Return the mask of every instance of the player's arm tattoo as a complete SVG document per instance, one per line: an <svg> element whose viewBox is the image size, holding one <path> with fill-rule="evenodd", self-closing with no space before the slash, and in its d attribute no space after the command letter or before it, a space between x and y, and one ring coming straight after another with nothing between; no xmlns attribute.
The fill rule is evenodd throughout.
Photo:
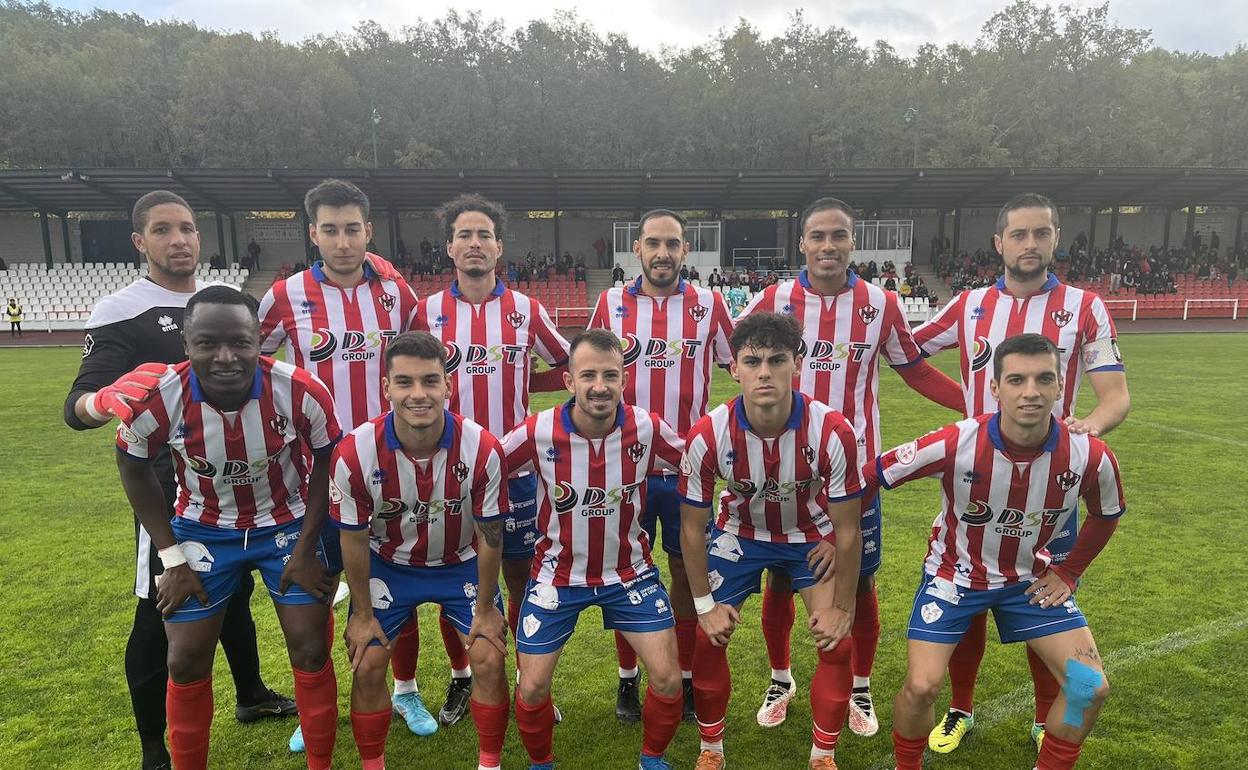
<svg viewBox="0 0 1248 770"><path fill-rule="evenodd" d="M489 547L498 547L502 544L503 530L503 523L500 519L495 521L481 522L479 520L476 524L477 529L481 536Z"/></svg>

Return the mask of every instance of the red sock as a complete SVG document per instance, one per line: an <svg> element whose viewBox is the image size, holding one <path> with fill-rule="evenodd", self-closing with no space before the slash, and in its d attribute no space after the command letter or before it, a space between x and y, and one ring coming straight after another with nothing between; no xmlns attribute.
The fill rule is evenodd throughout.
<svg viewBox="0 0 1248 770"><path fill-rule="evenodd" d="M392 718L392 709L388 708L380 711L362 713L354 710L350 711L350 717L353 734L361 759L365 761L380 759L384 759L386 741Z"/></svg>
<svg viewBox="0 0 1248 770"><path fill-rule="evenodd" d="M1040 724L1045 724L1049 712L1060 690L1060 684L1042 660L1029 646L1026 653L1033 680L1035 701L1035 723Z"/></svg>
<svg viewBox="0 0 1248 770"><path fill-rule="evenodd" d="M458 629L444 616L439 616L439 625L442 638L451 667L456 670L463 670L469 668L469 660L467 652L459 635Z"/></svg>
<svg viewBox="0 0 1248 770"><path fill-rule="evenodd" d="M414 614L405 624L394 642L394 647L391 659L392 672L395 680L405 681L414 680L417 672L420 647L419 626Z"/></svg>
<svg viewBox="0 0 1248 770"><path fill-rule="evenodd" d="M1083 743L1074 743L1065 741L1047 732L1036 763L1037 770L1069 770L1074 767L1079 758Z"/></svg>
<svg viewBox="0 0 1248 770"><path fill-rule="evenodd" d="M515 698L515 712L517 725L521 740L533 764L553 763L553 738L554 716L553 705L549 695L542 703L531 706L525 703L517 691Z"/></svg>
<svg viewBox="0 0 1248 770"><path fill-rule="evenodd" d="M470 699L470 709L478 733L479 763L482 767L498 767L501 763L501 755L508 723L509 705L505 700L503 703L490 705L483 704L474 699Z"/></svg>
<svg viewBox="0 0 1248 770"><path fill-rule="evenodd" d="M717 742L722 740L725 730L724 722L731 689L731 675L727 658L726 647L715 647L700 626L696 631L696 647L693 665L693 682L695 709L702 741Z"/></svg>
<svg viewBox="0 0 1248 770"><path fill-rule="evenodd" d="M324 770L330 767L336 735L338 712L337 685L331 657L318 672L308 672L293 667L295 697L306 748L307 767L311 770Z"/></svg>
<svg viewBox="0 0 1248 770"><path fill-rule="evenodd" d="M781 670L790 668L790 637L795 618L794 598L792 592L777 592L767 585L763 592L761 620L762 631L766 645L771 668Z"/></svg>
<svg viewBox="0 0 1248 770"><path fill-rule="evenodd" d="M638 658L636 653L620 631L615 631L614 634L618 665L621 669L628 670L637 668L638 664Z"/></svg>
<svg viewBox="0 0 1248 770"><path fill-rule="evenodd" d="M675 629L678 651L678 663L682 673L692 671L696 642L696 631L698 627L697 618L676 618L675 623Z"/></svg>
<svg viewBox="0 0 1248 770"><path fill-rule="evenodd" d="M987 629L987 614L983 613L973 618L967 631L952 654L949 669L949 676L952 694L950 708L969 714L973 714L974 693L979 667L985 653Z"/></svg>
<svg viewBox="0 0 1248 770"><path fill-rule="evenodd" d="M926 736L910 739L902 737L894 730L893 734L894 754L896 765L896 770L922 770L924 749L926 748L928 741Z"/></svg>
<svg viewBox="0 0 1248 770"><path fill-rule="evenodd" d="M654 757L662 756L673 737L682 719L683 705L683 691L679 691L667 698L657 693L652 686L648 685L642 711L643 733L642 754Z"/></svg>
<svg viewBox="0 0 1248 770"><path fill-rule="evenodd" d="M854 622L851 633L853 642L851 656L852 672L853 676L867 678L871 675L880 635L879 608L874 584L869 592L857 596Z"/></svg>
<svg viewBox="0 0 1248 770"><path fill-rule="evenodd" d="M166 709L170 754L176 770L200 770L207 767L210 731L213 715L213 701L212 680L211 676L204 679L184 684L179 684L169 680L166 693Z"/></svg>
<svg viewBox="0 0 1248 770"><path fill-rule="evenodd" d="M852 640L844 639L830 651L819 651L819 660L813 676L810 693L813 723L813 743L816 748L827 750L835 749L841 728L846 718L852 683L851 658Z"/></svg>

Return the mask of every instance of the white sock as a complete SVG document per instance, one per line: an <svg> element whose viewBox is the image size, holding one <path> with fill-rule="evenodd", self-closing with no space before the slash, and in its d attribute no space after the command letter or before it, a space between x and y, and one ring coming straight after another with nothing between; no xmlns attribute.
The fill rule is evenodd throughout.
<svg viewBox="0 0 1248 770"><path fill-rule="evenodd" d="M630 669L619 667L618 670L620 678L633 678L639 675L639 667L634 667Z"/></svg>
<svg viewBox="0 0 1248 770"><path fill-rule="evenodd" d="M478 766L478 770L500 770L500 766L496 765L488 767L480 764Z"/></svg>
<svg viewBox="0 0 1248 770"><path fill-rule="evenodd" d="M466 667L462 669L451 669L451 675L453 679L458 679L469 678L473 675L470 667Z"/></svg>
<svg viewBox="0 0 1248 770"><path fill-rule="evenodd" d="M791 668L779 669L771 668L771 678L776 681L790 685L795 684L791 673Z"/></svg>
<svg viewBox="0 0 1248 770"><path fill-rule="evenodd" d="M834 757L834 749L825 750L817 747L812 744L810 755L811 760L817 759L823 757Z"/></svg>
<svg viewBox="0 0 1248 770"><path fill-rule="evenodd" d="M410 693L420 693L415 679L409 680L400 680L396 679L395 682L394 693L396 696Z"/></svg>
<svg viewBox="0 0 1248 770"><path fill-rule="evenodd" d="M682 679L688 680L692 679L692 670L682 670L681 673Z"/></svg>
<svg viewBox="0 0 1248 770"><path fill-rule="evenodd" d="M723 744L722 740L713 742L709 742L705 740L702 740L700 746L700 751L711 751L723 755Z"/></svg>
<svg viewBox="0 0 1248 770"><path fill-rule="evenodd" d="M870 684L870 677L861 677L854 675L852 689L869 688Z"/></svg>

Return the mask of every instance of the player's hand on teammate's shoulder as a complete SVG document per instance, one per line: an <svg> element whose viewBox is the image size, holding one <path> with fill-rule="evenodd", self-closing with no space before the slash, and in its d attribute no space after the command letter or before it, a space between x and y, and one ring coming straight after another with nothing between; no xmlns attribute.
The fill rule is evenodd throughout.
<svg viewBox="0 0 1248 770"><path fill-rule="evenodd" d="M370 612L353 611L350 615L343 634L352 671L357 671L371 642L375 639L388 650L392 648L392 644L374 615Z"/></svg>
<svg viewBox="0 0 1248 770"><path fill-rule="evenodd" d="M703 630L714 645L722 647L727 645L740 619L737 609L727 604L717 603L708 613L698 615L698 621Z"/></svg>
<svg viewBox="0 0 1248 770"><path fill-rule="evenodd" d="M479 640L492 645L505 656L507 652L506 636L507 632L507 626L505 618L492 603L488 609L483 610L479 604L474 615L467 639L466 649L470 649L474 643Z"/></svg>
<svg viewBox="0 0 1248 770"><path fill-rule="evenodd" d="M1024 591L1030 598L1029 603L1043 607L1050 607L1063 604L1071 597L1072 593L1071 587L1063 577L1050 567Z"/></svg>
<svg viewBox="0 0 1248 770"><path fill-rule="evenodd" d="M807 554L807 561L813 575L821 584L833 578L834 572L836 550L833 542L823 539L818 542Z"/></svg>
<svg viewBox="0 0 1248 770"><path fill-rule="evenodd" d="M134 416L131 404L145 400L159 385L160 380L168 370L168 365L161 363L144 363L123 375L111 384L97 391L89 402L89 411L93 417L106 420L114 416L122 420L130 420Z"/></svg>
<svg viewBox="0 0 1248 770"><path fill-rule="evenodd" d="M156 578L157 592L157 608L164 617L168 618L192 596L196 597L203 607L207 607L210 602L209 597L198 577L188 564L183 564L165 570Z"/></svg>
<svg viewBox="0 0 1248 770"><path fill-rule="evenodd" d="M849 636L852 623L852 614L835 606L831 606L817 609L810 614L809 623L811 632L815 639L817 647L821 650L828 651L832 649L842 640Z"/></svg>
<svg viewBox="0 0 1248 770"><path fill-rule="evenodd" d="M1082 420L1072 415L1065 418L1064 423L1067 428L1073 433L1078 434L1088 434L1095 437L1099 437L1101 431L1099 427L1087 420Z"/></svg>
<svg viewBox="0 0 1248 770"><path fill-rule="evenodd" d="M403 277L393 264L379 255L369 252L365 255L365 260L376 274L383 280L397 280Z"/></svg>
<svg viewBox="0 0 1248 770"><path fill-rule="evenodd" d="M334 587L334 583L323 564L316 558L315 554L296 547L284 568L279 583L279 592L284 595L292 585L297 585L319 600L324 600Z"/></svg>

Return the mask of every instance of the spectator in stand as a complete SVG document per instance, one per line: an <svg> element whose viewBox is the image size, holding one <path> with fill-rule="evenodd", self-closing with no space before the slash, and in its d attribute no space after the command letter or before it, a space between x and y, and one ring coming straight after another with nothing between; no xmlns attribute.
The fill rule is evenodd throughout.
<svg viewBox="0 0 1248 770"><path fill-rule="evenodd" d="M898 292L902 298L907 298L912 296L913 290L911 280L908 278L903 280L898 288Z"/></svg>
<svg viewBox="0 0 1248 770"><path fill-rule="evenodd" d="M21 329L21 325L23 318L23 309L16 298L10 297L6 309L6 317L10 325L10 329L11 337L17 337L24 336Z"/></svg>
<svg viewBox="0 0 1248 770"><path fill-rule="evenodd" d="M681 280L685 281L689 280L689 269L687 265L683 263L679 271L679 276Z"/></svg>
<svg viewBox="0 0 1248 770"><path fill-rule="evenodd" d="M3 258L0 258L0 271L8 271L7 264Z"/></svg>
<svg viewBox="0 0 1248 770"><path fill-rule="evenodd" d="M600 267L605 266L606 255L609 244L605 238L601 235L593 242L592 247L598 255L598 264Z"/></svg>
<svg viewBox="0 0 1248 770"><path fill-rule="evenodd" d="M713 289L722 285L723 283L723 279L716 266L712 271L707 280L708 287Z"/></svg>
<svg viewBox="0 0 1248 770"><path fill-rule="evenodd" d="M509 261L507 269L507 282L510 287L517 286L519 275L515 261Z"/></svg>
<svg viewBox="0 0 1248 770"><path fill-rule="evenodd" d="M518 282L524 282L526 286L531 286L531 281L534 269L527 262L520 267L518 275Z"/></svg>
<svg viewBox="0 0 1248 770"><path fill-rule="evenodd" d="M740 285L741 281L740 275L734 267L728 274L726 280L729 287L736 287Z"/></svg>
<svg viewBox="0 0 1248 770"><path fill-rule="evenodd" d="M624 269L617 263L612 271L612 279L613 283L620 283L624 282L626 278Z"/></svg>
<svg viewBox="0 0 1248 770"><path fill-rule="evenodd" d="M695 266L689 270L689 280L694 281L700 281L701 277L699 272Z"/></svg>
<svg viewBox="0 0 1248 770"><path fill-rule="evenodd" d="M574 266L574 283L578 284L586 282L586 267L583 259L579 259Z"/></svg>
<svg viewBox="0 0 1248 770"><path fill-rule="evenodd" d="M894 276L890 276L886 277L884 283L884 288L889 291L897 291L897 282Z"/></svg>

